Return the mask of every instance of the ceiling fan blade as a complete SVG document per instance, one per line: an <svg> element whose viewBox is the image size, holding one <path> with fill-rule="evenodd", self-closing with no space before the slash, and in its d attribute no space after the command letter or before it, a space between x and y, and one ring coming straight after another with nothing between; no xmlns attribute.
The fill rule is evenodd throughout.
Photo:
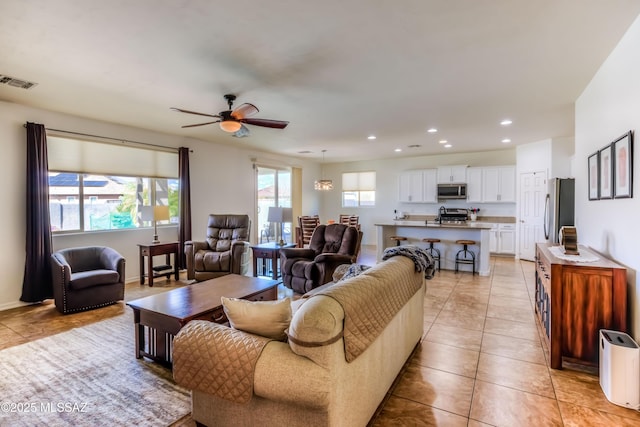
<svg viewBox="0 0 640 427"><path fill-rule="evenodd" d="M240 138L241 137L246 137L250 135L250 131L246 126L242 125L241 124L241 128L232 135L232 136Z"/></svg>
<svg viewBox="0 0 640 427"><path fill-rule="evenodd" d="M288 121L272 120L268 119L264 119L254 118L256 119L249 118L241 119L240 121L247 124L265 127L283 129L290 123Z"/></svg>
<svg viewBox="0 0 640 427"><path fill-rule="evenodd" d="M249 117L259 112L259 109L255 105L248 103L244 103L234 110L230 115L237 120L243 119L244 118Z"/></svg>
<svg viewBox="0 0 640 427"><path fill-rule="evenodd" d="M216 121L203 123L197 124L188 125L182 126L182 128L186 128L202 126L211 124L218 123L221 121L219 120Z"/></svg>
<svg viewBox="0 0 640 427"><path fill-rule="evenodd" d="M219 115L215 115L203 113L196 112L188 110L173 107L169 108L174 111L191 114L199 115L209 117L220 118L220 116Z"/></svg>

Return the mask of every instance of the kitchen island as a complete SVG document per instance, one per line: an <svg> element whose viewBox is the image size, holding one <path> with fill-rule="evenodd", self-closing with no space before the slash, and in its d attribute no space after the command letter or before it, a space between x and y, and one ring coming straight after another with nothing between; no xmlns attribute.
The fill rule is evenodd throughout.
<svg viewBox="0 0 640 427"><path fill-rule="evenodd" d="M413 244L424 248L429 246L421 240L428 237L441 239L441 242L434 245L441 252L441 268L455 270L455 257L458 250L462 249L462 245L455 244L456 240L467 239L476 241L476 244L468 248L476 253L476 268L480 276L488 276L490 272L490 261L489 242L491 225L474 222L469 222L458 224L448 224L431 221L407 221L395 220L375 224L377 231L377 261L381 260L385 248L393 246L390 236L397 235L408 237L404 244ZM471 265L460 265L459 271L471 271Z"/></svg>

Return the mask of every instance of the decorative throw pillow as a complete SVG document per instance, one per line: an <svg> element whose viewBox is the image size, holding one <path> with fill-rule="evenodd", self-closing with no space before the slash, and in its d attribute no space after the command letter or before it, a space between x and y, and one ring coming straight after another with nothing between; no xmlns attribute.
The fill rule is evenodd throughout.
<svg viewBox="0 0 640 427"><path fill-rule="evenodd" d="M289 298L275 301L251 301L242 299L222 297L222 303L224 311L232 328L281 341L286 340L285 330L289 327L292 315L291 302Z"/></svg>

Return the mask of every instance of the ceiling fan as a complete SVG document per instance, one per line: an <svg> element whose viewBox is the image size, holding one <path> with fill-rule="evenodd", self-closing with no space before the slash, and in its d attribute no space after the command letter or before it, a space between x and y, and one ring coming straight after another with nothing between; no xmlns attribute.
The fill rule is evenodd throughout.
<svg viewBox="0 0 640 427"><path fill-rule="evenodd" d="M227 94L223 96L227 101L229 109L218 114L208 114L172 107L171 110L189 114L193 114L208 117L216 118L217 120L203 123L181 126L185 128L201 126L218 123L223 131L231 133L238 137L247 136L250 131L243 125L246 124L279 129L283 129L288 125L288 121L254 118L249 118L260 111L255 105L249 103L245 103L232 110L233 102L237 97L232 94Z"/></svg>

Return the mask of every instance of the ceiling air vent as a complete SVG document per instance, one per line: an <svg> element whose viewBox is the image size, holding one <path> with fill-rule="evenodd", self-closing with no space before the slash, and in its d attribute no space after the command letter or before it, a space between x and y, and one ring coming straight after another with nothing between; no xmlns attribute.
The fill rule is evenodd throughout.
<svg viewBox="0 0 640 427"><path fill-rule="evenodd" d="M6 85L24 89L29 89L37 85L37 83L27 81L12 77L0 74L0 84L4 84Z"/></svg>

